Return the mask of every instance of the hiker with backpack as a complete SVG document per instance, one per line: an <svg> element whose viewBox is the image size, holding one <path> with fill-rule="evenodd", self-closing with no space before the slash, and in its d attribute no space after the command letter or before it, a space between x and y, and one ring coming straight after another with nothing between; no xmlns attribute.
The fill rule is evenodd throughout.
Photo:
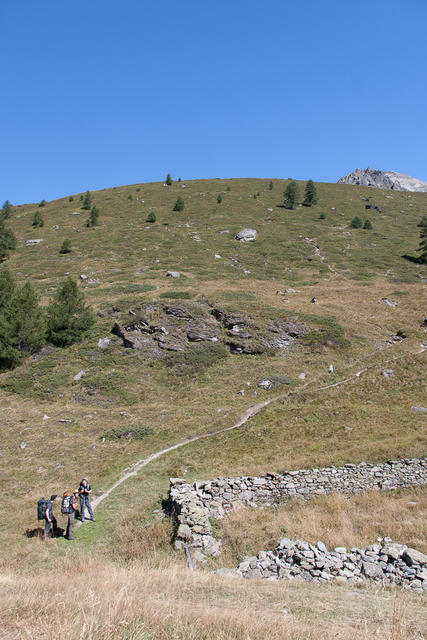
<svg viewBox="0 0 427 640"><path fill-rule="evenodd" d="M74 540L74 525L76 512L78 507L78 503L77 498L79 494L79 490L75 490L72 494L71 491L66 491L63 495L61 507L61 512L69 517L68 518L67 527L65 537L69 540Z"/></svg>
<svg viewBox="0 0 427 640"><path fill-rule="evenodd" d="M85 520L84 510L86 505L91 520L95 522L95 519L90 501L89 496L92 491L88 479L83 478L80 483L79 489L80 499L80 513L81 521L84 522Z"/></svg>
<svg viewBox="0 0 427 640"><path fill-rule="evenodd" d="M56 537L57 531L57 521L53 513L53 503L57 499L57 494L53 494L48 501L45 502L44 513L45 526L44 527L43 539L46 540L51 531L54 537Z"/></svg>

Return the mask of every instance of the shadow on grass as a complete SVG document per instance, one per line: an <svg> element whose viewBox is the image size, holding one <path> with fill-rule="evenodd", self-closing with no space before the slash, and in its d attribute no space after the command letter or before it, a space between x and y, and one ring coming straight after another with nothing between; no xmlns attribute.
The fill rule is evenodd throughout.
<svg viewBox="0 0 427 640"><path fill-rule="evenodd" d="M406 260L416 264L423 264L423 263L418 257L409 255L410 254L405 254L400 257L404 258Z"/></svg>

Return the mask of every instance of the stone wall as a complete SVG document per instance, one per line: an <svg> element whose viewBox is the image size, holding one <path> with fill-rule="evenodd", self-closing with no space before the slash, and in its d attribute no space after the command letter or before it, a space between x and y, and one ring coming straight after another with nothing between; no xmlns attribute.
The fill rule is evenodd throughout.
<svg viewBox="0 0 427 640"><path fill-rule="evenodd" d="M177 521L175 544L177 549L187 545L193 549L196 557L201 560L210 555L218 555L220 544L212 534L210 517L220 518L228 511L239 505L266 506L294 497L309 498L322 494L337 492L344 493L356 493L369 490L388 490L415 486L427 483L427 458L411 458L376 464L363 463L357 464L347 464L342 467L330 467L307 470L290 471L282 474L271 473L258 477L221 478L202 482L187 483L181 479L170 479L169 505Z"/></svg>

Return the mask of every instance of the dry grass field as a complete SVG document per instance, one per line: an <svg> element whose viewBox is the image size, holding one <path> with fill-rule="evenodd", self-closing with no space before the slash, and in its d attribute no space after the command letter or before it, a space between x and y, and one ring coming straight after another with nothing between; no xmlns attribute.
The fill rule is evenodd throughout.
<svg viewBox="0 0 427 640"><path fill-rule="evenodd" d="M129 185L91 194L100 211L99 228L86 228L79 194L48 203L39 209L45 225L37 230L30 225L37 204L15 207L9 222L19 243L7 264L19 282L32 280L45 304L62 278L69 274L80 281L79 285L97 315L96 323L82 341L64 350L47 346L14 370L0 373L0 505L1 511L0 604L3 638L55 638L61 623L71 639L137 639L373 638L422 638L422 597L416 594L370 588L226 580L206 570L192 574L183 568L183 558L170 546L171 522L156 519L171 476L199 479L420 455L426 455L426 415L411 408L425 405L425 294L426 268L401 256L415 254L419 239L418 221L427 211L427 194L384 191L346 185L318 184L319 205L287 211L281 206L286 180L275 180L272 192L266 180L238 179ZM426 491L422 490L344 498L337 496L269 511L237 512L221 525L224 544L221 566L275 542L283 534L335 544L363 544L385 534L425 550ZM176 304L207 301L235 313L257 316L261 323L275 317L303 320L312 331L312 340L295 340L290 350L191 361L191 369L183 373L173 360L151 359L137 350L127 349L111 331L115 320L154 301ZM196 434L212 432L233 424L246 409L274 395L282 396L239 429L195 442L158 459L124 483L99 506L96 522L81 526L72 547L62 537L45 545L37 538L36 503L39 497L73 488L81 477L89 476L96 496L109 488L133 463ZM272 375L292 382L267 391L256 387L259 379ZM246 226L258 230L256 242L238 243L234 235ZM349 224L355 215L372 219L373 230L352 229ZM112 431L140 429L141 439L108 437ZM73 252L61 256L58 251L65 237L71 240ZM184 212L171 211L179 194L185 199ZM397 343L391 339L399 330L408 337ZM182 272L179 279L165 277L170 269ZM104 350L97 346L99 338L112 339ZM156 212L156 223L145 223L149 211ZM28 239L42 239L37 246L25 246ZM382 302L384 296L398 303L394 308ZM82 369L86 372L78 382L72 379ZM385 368L393 369L393 377L382 375ZM75 608L66 606L84 594ZM382 211L364 209L368 203Z"/></svg>

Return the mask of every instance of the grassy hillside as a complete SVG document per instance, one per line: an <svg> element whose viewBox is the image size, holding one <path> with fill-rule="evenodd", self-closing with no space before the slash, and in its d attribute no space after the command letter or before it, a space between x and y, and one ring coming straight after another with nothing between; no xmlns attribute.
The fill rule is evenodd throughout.
<svg viewBox="0 0 427 640"><path fill-rule="evenodd" d="M1 508L9 515L0 522L3 551L1 563L5 572L13 565L23 572L41 569L67 554L88 552L93 560L108 555L119 565L134 560L182 564L169 545L171 523L156 520L161 499L167 492L169 476L204 478L419 455L426 455L425 415L410 408L425 404L425 354L419 353L426 337L422 322L425 311L425 267L401 256L415 253L419 240L418 221L427 211L427 194L383 191L346 185L318 184L319 205L286 210L281 206L287 181L274 179L271 191L266 180L234 179L131 185L91 193L100 213L98 228L87 228L79 194L45 204L15 207L10 222L19 244L8 263L18 281L34 281L45 304L63 276L84 277L79 284L97 314L97 322L82 342L64 350L48 346L15 370L0 374L1 429L0 458ZM131 320L152 302L183 305L187 303L211 304L229 312L253 318L260 332L273 320L304 322L310 335L293 341L290 349L265 349L253 355L222 354L199 343L189 344L183 355L163 350L161 354L125 348L121 338L111 333L114 322ZM161 458L113 492L97 511L97 523L80 528L72 552L61 538L46 547L30 536L35 528L36 499L74 487L80 478L88 475L97 493L107 489L134 462L192 435L231 426L250 405L278 393L284 396L240 429L188 445ZM258 231L256 242L238 243L234 234L247 227ZM355 215L372 220L373 230L352 229L349 224ZM259 379L272 375L283 383L269 391L257 387ZM73 252L61 256L58 251L65 237L71 240ZM36 208L44 219L43 229L30 226ZM280 533L281 523L268 525L268 540ZM172 211L178 195L185 200L184 212ZM399 330L408 336L398 343L391 339ZM111 342L103 349L98 347L98 340L109 336ZM180 271L180 279L165 277L168 270ZM156 223L145 223L150 210L155 212ZM380 300L386 297L398 303L392 308ZM25 246L29 239L42 239L36 246ZM392 378L381 374L386 367L394 371ZM364 209L368 203L379 207L381 211ZM72 380L81 369L85 372L80 380Z"/></svg>

